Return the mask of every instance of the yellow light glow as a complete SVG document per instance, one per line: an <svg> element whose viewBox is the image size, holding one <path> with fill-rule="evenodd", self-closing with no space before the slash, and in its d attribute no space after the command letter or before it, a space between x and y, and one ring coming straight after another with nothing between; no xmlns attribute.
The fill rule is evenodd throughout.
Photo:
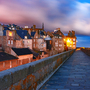
<svg viewBox="0 0 90 90"><path fill-rule="evenodd" d="M67 41L68 42L70 42L69 38Z"/></svg>
<svg viewBox="0 0 90 90"><path fill-rule="evenodd" d="M9 36L12 36L12 32L9 32Z"/></svg>
<svg viewBox="0 0 90 90"><path fill-rule="evenodd" d="M66 39L62 39L65 41L66 41Z"/></svg>

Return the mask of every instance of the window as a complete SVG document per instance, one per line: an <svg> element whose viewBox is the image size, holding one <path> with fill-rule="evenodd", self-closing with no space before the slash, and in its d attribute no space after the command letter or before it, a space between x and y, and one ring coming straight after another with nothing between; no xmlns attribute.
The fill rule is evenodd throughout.
<svg viewBox="0 0 90 90"><path fill-rule="evenodd" d="M12 32L9 32L9 36L12 36Z"/></svg>
<svg viewBox="0 0 90 90"><path fill-rule="evenodd" d="M72 46L75 47L75 45Z"/></svg>
<svg viewBox="0 0 90 90"><path fill-rule="evenodd" d="M35 38L34 41L35 43Z"/></svg>
<svg viewBox="0 0 90 90"><path fill-rule="evenodd" d="M27 39L27 36L25 36L25 39Z"/></svg>
<svg viewBox="0 0 90 90"><path fill-rule="evenodd" d="M75 39L72 40L75 41Z"/></svg>
<svg viewBox="0 0 90 90"><path fill-rule="evenodd" d="M34 46L35 48L35 43Z"/></svg>
<svg viewBox="0 0 90 90"><path fill-rule="evenodd" d="M44 47L46 47L45 43L43 46Z"/></svg>
<svg viewBox="0 0 90 90"><path fill-rule="evenodd" d="M72 43L75 44L75 42Z"/></svg>
<svg viewBox="0 0 90 90"><path fill-rule="evenodd" d="M61 50L60 47L59 50Z"/></svg>
<svg viewBox="0 0 90 90"><path fill-rule="evenodd" d="M26 42L29 43L29 41Z"/></svg>
<svg viewBox="0 0 90 90"><path fill-rule="evenodd" d="M58 47L57 43L55 46Z"/></svg>
<svg viewBox="0 0 90 90"><path fill-rule="evenodd" d="M62 37L59 36L60 40Z"/></svg>
<svg viewBox="0 0 90 90"><path fill-rule="evenodd" d="M35 37L38 38L38 36Z"/></svg>
<svg viewBox="0 0 90 90"><path fill-rule="evenodd" d="M15 28L12 28L12 30L15 30Z"/></svg>
<svg viewBox="0 0 90 90"><path fill-rule="evenodd" d="M57 36L54 37L57 38Z"/></svg>
<svg viewBox="0 0 90 90"><path fill-rule="evenodd" d="M11 29L11 27L8 28Z"/></svg>
<svg viewBox="0 0 90 90"><path fill-rule="evenodd" d="M13 40L11 40L11 44L13 44Z"/></svg>
<svg viewBox="0 0 90 90"><path fill-rule="evenodd" d="M59 44L59 46L62 46L62 44Z"/></svg>
<svg viewBox="0 0 90 90"><path fill-rule="evenodd" d="M55 44L58 44L56 41Z"/></svg>
<svg viewBox="0 0 90 90"><path fill-rule="evenodd" d="M8 44L10 44L10 40L8 40Z"/></svg>

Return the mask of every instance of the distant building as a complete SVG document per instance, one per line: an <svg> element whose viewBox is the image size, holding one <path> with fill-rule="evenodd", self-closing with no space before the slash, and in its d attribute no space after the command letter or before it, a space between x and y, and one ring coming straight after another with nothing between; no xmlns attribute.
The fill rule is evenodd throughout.
<svg viewBox="0 0 90 90"><path fill-rule="evenodd" d="M0 24L0 36L3 36L3 29L4 31L3 25Z"/></svg>
<svg viewBox="0 0 90 90"><path fill-rule="evenodd" d="M60 53L64 51L64 44L63 37L61 35L57 34L53 34L54 36L52 39L52 44L56 51L57 49L58 53Z"/></svg>
<svg viewBox="0 0 90 90"><path fill-rule="evenodd" d="M63 42L64 35L60 30L60 28L56 28L58 29L54 30L54 34L53 32L54 37L52 39L52 45L54 49L58 51L58 53L60 53L64 51L64 40Z"/></svg>
<svg viewBox="0 0 90 90"><path fill-rule="evenodd" d="M66 45L68 49L76 49L76 40L75 31L69 31L69 32L65 39Z"/></svg>
<svg viewBox="0 0 90 90"><path fill-rule="evenodd" d="M24 26L26 27L22 29L24 30L27 30L29 32L34 32L38 31L39 34L39 31L43 31L44 29L44 23L42 23L42 28L36 28L36 25L34 25L30 28L27 27L29 26Z"/></svg>

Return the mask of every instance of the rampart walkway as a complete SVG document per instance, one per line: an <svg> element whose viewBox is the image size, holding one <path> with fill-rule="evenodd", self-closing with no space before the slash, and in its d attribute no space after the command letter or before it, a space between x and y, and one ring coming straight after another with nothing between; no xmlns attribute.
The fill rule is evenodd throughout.
<svg viewBox="0 0 90 90"><path fill-rule="evenodd" d="M75 51L75 53L61 66L58 70L46 83L40 90L90 90L90 57L85 54L81 51L79 50L80 51Z"/></svg>

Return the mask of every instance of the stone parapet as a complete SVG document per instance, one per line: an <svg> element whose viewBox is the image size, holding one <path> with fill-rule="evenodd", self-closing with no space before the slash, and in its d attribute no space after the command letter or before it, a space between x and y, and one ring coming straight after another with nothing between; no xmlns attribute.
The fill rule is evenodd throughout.
<svg viewBox="0 0 90 90"><path fill-rule="evenodd" d="M40 87L49 79L62 64L72 55L75 50L72 50L68 51L58 54L42 59L37 61L33 62L23 65L13 68L0 72L0 90L39 90Z"/></svg>

